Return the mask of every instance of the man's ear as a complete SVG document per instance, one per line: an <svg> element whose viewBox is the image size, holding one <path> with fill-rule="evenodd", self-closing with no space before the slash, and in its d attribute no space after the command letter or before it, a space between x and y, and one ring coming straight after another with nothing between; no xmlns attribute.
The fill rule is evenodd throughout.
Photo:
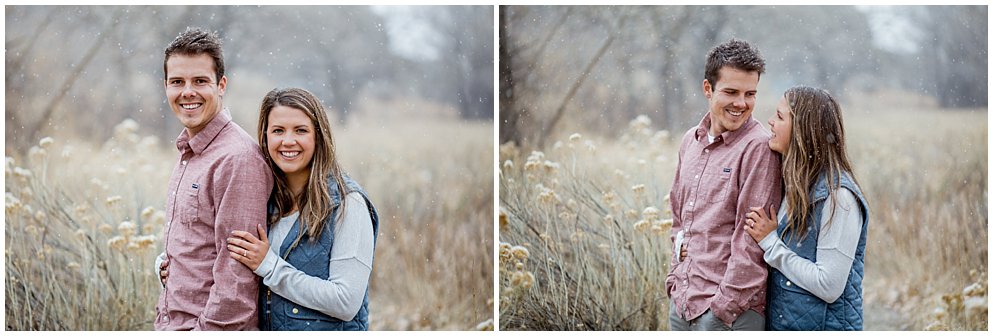
<svg viewBox="0 0 993 336"><path fill-rule="evenodd" d="M223 97L225 92L226 86L226 76L222 76L218 82L218 86L219 94L222 98Z"/></svg>
<svg viewBox="0 0 993 336"><path fill-rule="evenodd" d="M704 79L703 82L702 86L704 94L707 99L710 99L712 95L713 91L713 89L711 85L707 79Z"/></svg>

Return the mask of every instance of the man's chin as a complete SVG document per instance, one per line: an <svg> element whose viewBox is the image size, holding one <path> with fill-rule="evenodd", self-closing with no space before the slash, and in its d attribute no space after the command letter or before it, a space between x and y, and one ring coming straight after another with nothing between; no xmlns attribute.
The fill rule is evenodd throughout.
<svg viewBox="0 0 993 336"><path fill-rule="evenodd" d="M201 126L202 123L199 117L189 117L187 118L183 118L180 120L184 127L188 129L195 129L200 126Z"/></svg>

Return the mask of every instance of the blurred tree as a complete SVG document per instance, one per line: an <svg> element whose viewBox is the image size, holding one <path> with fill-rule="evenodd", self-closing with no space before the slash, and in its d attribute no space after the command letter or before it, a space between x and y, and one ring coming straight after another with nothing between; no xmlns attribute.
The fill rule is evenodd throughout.
<svg viewBox="0 0 993 336"><path fill-rule="evenodd" d="M933 70L933 86L925 86L926 93L938 96L940 92L973 95L986 91L985 76L967 76L968 71L985 71L986 59L985 34L975 28L985 26L985 13L980 9L964 17L963 8L947 8L917 18L904 12L899 14L916 22L929 22L928 30L942 43L936 43L930 58L918 55L893 53L880 49L873 40L874 29L865 10L852 6L634 6L600 7L544 6L509 6L500 8L500 141L534 146L542 143L541 138L555 138L557 128L613 135L622 132L628 121L639 115L651 116L657 127L679 132L699 122L707 103L700 95L706 54L716 45L733 38L747 40L761 51L768 65L759 86L763 102L793 85L802 84L826 88L844 102L851 90L865 91L888 87L896 88L921 79L920 69ZM986 104L983 98L948 97L947 102ZM907 7L918 11L918 17L933 7ZM946 24L952 17L965 18L955 25ZM917 58L932 60L933 65L922 64ZM982 82L972 83L962 77Z"/></svg>
<svg viewBox="0 0 993 336"><path fill-rule="evenodd" d="M988 102L988 6L929 6L926 10L915 7L914 16L917 22L922 23L925 33L921 42L922 73L913 72L925 77L928 82L922 86L926 92L931 92L937 96L939 104L944 107L975 107L986 106Z"/></svg>
<svg viewBox="0 0 993 336"><path fill-rule="evenodd" d="M447 60L408 60L390 49L389 21L365 6L47 6L7 6L6 10L6 125L8 152L25 150L40 137L48 135L90 139L101 142L111 136L111 128L125 118L131 118L161 139L172 140L181 129L164 99L162 70L163 48L187 27L200 27L220 33L224 46L227 72L231 81L225 103L243 127L250 128L261 94L274 87L298 86L308 89L322 99L342 122L360 109L362 99L382 100L403 99L426 100L453 107L467 118L492 118L493 57L492 6L416 7L428 13L446 13L451 20L436 20L445 27L426 39L446 48L438 53Z"/></svg>
<svg viewBox="0 0 993 336"><path fill-rule="evenodd" d="M493 115L493 39L493 11L491 7L479 6L450 6L431 12L429 22L439 33L437 50L441 52L439 61L434 65L438 70L436 74L446 79L436 82L444 85L444 93L441 98L457 106L461 117L467 119L491 119Z"/></svg>
<svg viewBox="0 0 993 336"><path fill-rule="evenodd" d="M8 119L13 123L14 131L20 137L15 137L14 142L23 141L30 143L39 138L39 132L44 128L53 124L53 117L62 102L72 91L77 82L86 72L97 55L103 48L104 43L121 22L125 9L120 8L115 11L101 24L103 27L89 43L83 56L74 62L64 75L59 77L61 81L56 92L48 91L47 96L52 96L44 101L44 107L40 110L39 114L33 122L24 120L19 117L13 116ZM8 62L13 63L13 71L22 72L26 70L23 66L25 59L33 49L35 38L27 37L30 41L25 48L27 54L18 53L12 59L8 57ZM46 17L45 21L40 24L39 31L48 26L48 22L53 17ZM20 148L26 152L26 145ZM16 83L15 88L22 83ZM101 16L98 12L95 16ZM21 73L21 79L25 75Z"/></svg>

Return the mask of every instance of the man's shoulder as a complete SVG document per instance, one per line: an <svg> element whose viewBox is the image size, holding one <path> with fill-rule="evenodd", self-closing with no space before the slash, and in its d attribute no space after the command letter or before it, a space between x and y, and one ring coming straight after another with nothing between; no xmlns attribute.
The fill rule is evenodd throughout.
<svg viewBox="0 0 993 336"><path fill-rule="evenodd" d="M768 144L771 137L771 133L756 122L757 123L746 129L741 130L742 132L734 142L734 146L740 148L745 151L750 151L763 148L769 151Z"/></svg>
<svg viewBox="0 0 993 336"><path fill-rule="evenodd" d="M239 126L232 122L220 133L215 141L216 149L221 156L218 158L233 165L243 165L255 163L260 163L265 166L265 161L258 143Z"/></svg>
<svg viewBox="0 0 993 336"><path fill-rule="evenodd" d="M699 125L695 125L686 130L681 138L681 144L685 144L689 141L691 141L695 139L696 134L697 130L701 127Z"/></svg>
<svg viewBox="0 0 993 336"><path fill-rule="evenodd" d="M237 124L231 121L225 129L221 131L216 140L218 145L226 150L226 152L234 152L238 154L244 154L247 152L259 152L259 144L242 128Z"/></svg>
<svg viewBox="0 0 993 336"><path fill-rule="evenodd" d="M752 119L753 125L746 130L744 134L742 134L742 140L746 139L750 141L768 141L771 137L771 132L763 127L757 120Z"/></svg>

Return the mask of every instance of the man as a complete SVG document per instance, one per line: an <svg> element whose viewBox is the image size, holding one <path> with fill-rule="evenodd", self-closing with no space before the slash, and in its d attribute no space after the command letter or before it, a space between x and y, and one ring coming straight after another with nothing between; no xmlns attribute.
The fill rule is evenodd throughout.
<svg viewBox="0 0 993 336"><path fill-rule="evenodd" d="M666 290L670 300L670 326L672 330L763 330L765 324L766 278L768 273L761 248L750 239L742 225L750 206L780 206L781 196L780 160L768 147L770 133L751 117L760 76L764 71L765 63L757 50L744 41L732 39L712 49L708 55L703 83L703 92L708 101L709 110L698 125L686 132L681 143L676 174L670 196L673 218L672 239L674 248L669 273L666 279ZM680 250L687 252L680 257Z"/></svg>
<svg viewBox="0 0 993 336"><path fill-rule="evenodd" d="M273 184L271 173L256 142L241 128L232 121L229 111L223 107L222 99L226 88L221 42L216 34L197 29L187 29L165 48L165 89L168 102L175 115L185 127L175 142L180 155L170 178L164 244L165 251L156 262L164 286L156 307L157 314L154 324L156 330L250 330L258 328L258 279L251 270L228 255L226 240L234 229L256 233L256 224L265 223L267 200Z"/></svg>

